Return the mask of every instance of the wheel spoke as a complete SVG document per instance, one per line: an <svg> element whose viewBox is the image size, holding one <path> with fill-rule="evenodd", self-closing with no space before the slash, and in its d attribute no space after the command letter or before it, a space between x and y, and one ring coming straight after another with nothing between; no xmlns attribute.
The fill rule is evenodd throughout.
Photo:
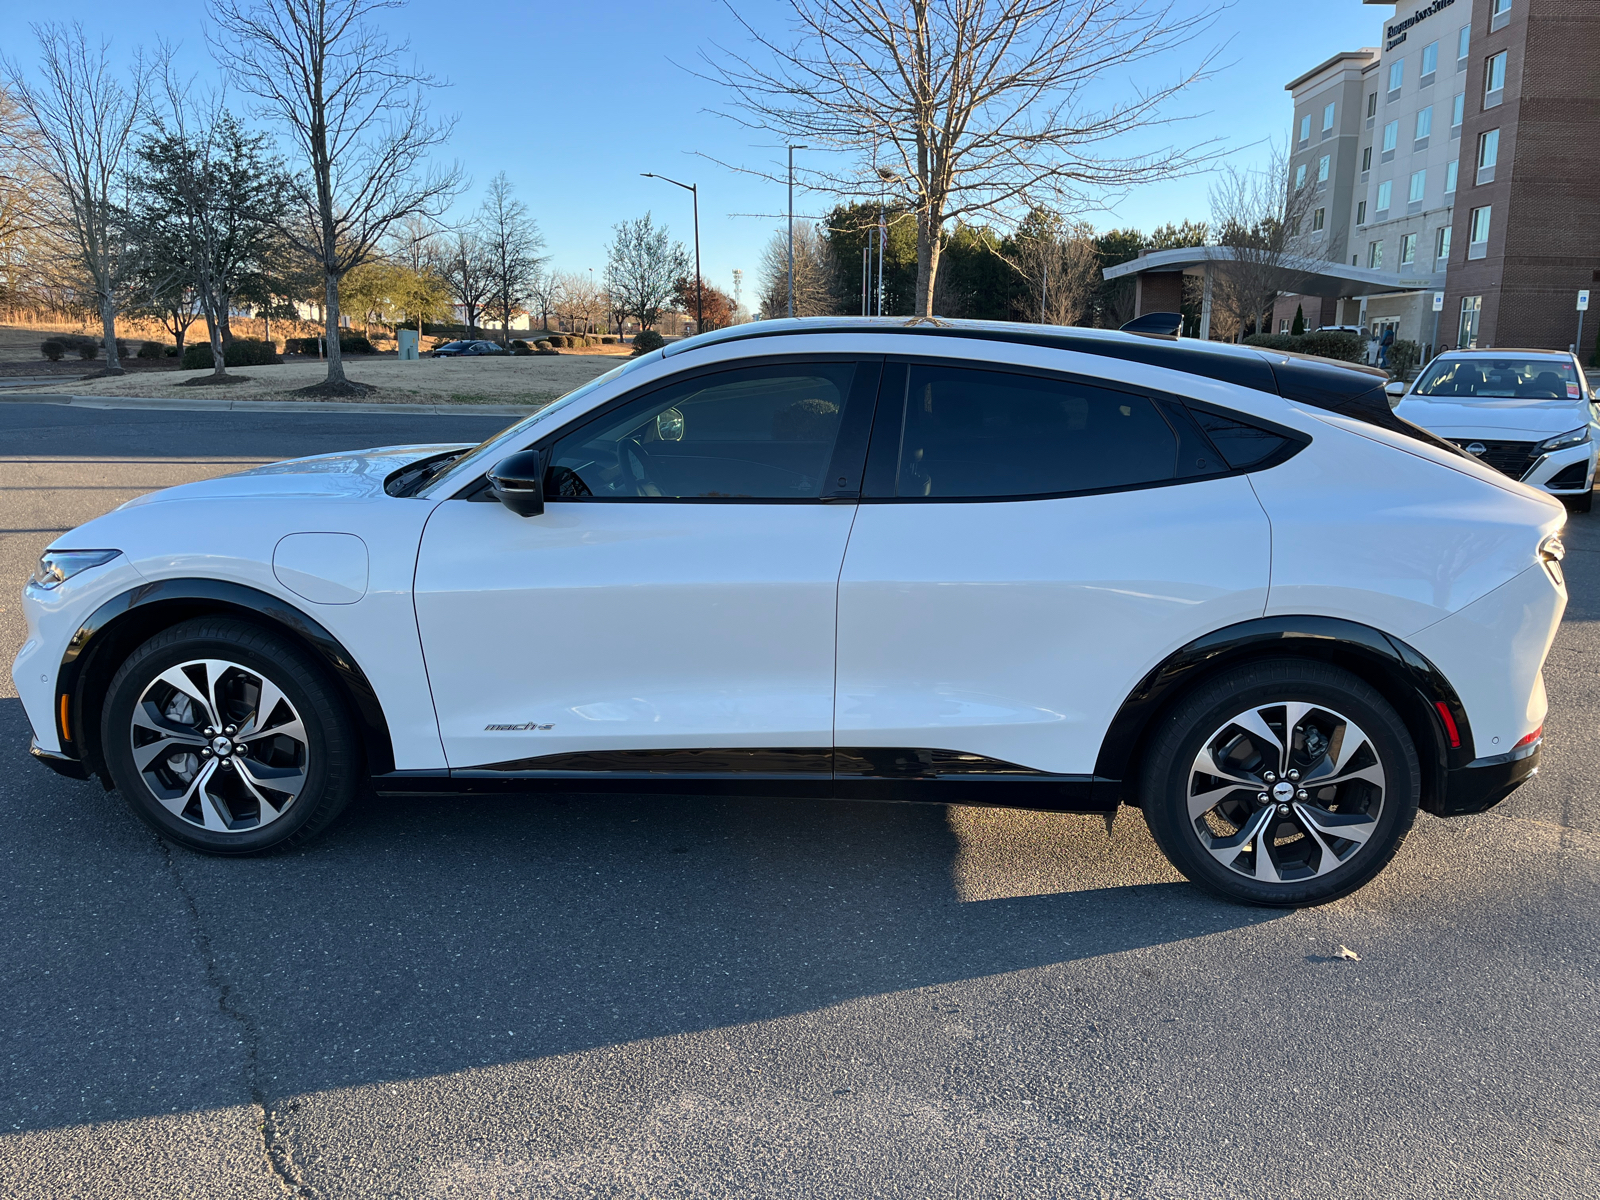
<svg viewBox="0 0 1600 1200"><path fill-rule="evenodd" d="M1385 786L1385 777L1381 765L1375 763L1366 767L1360 768L1343 775L1332 775L1324 777L1309 777L1301 781L1301 786L1308 789L1317 789L1338 784L1360 780L1366 781L1381 787Z"/></svg>
<svg viewBox="0 0 1600 1200"><path fill-rule="evenodd" d="M158 801L174 815L180 818L191 801L204 786L216 769L215 759L204 763L184 792L179 795L169 797L157 796Z"/></svg>
<svg viewBox="0 0 1600 1200"><path fill-rule="evenodd" d="M230 828L228 819L224 814L224 809L210 793L209 784L220 772L214 770L206 785L199 788L199 798L204 826L208 831L219 832L228 832Z"/></svg>
<svg viewBox="0 0 1600 1200"><path fill-rule="evenodd" d="M1259 709L1252 709L1236 717L1232 723L1243 729L1254 737L1263 740L1277 751L1277 760L1272 766L1273 770L1281 772L1284 768L1285 749L1284 744L1266 723Z"/></svg>
<svg viewBox="0 0 1600 1200"><path fill-rule="evenodd" d="M1213 809L1230 795L1251 788L1259 792L1262 785L1256 783L1246 784L1233 783L1226 786L1190 796L1188 802L1190 820L1194 821Z"/></svg>
<svg viewBox="0 0 1600 1200"><path fill-rule="evenodd" d="M166 739L187 742L197 745L203 745L208 740L198 731L175 722L156 711L152 703L142 699L133 712L132 723L135 727L155 733Z"/></svg>
<svg viewBox="0 0 1600 1200"><path fill-rule="evenodd" d="M1259 839L1276 811L1269 805L1255 812L1236 833L1222 838L1212 838L1206 849L1222 864L1232 869L1234 861L1246 846ZM1258 844L1258 876L1261 851Z"/></svg>
<svg viewBox="0 0 1600 1200"><path fill-rule="evenodd" d="M287 794L291 800L297 797L305 781L305 770L300 767L276 768L244 758L236 758L235 765L252 792L257 792L258 785Z"/></svg>
<svg viewBox="0 0 1600 1200"><path fill-rule="evenodd" d="M258 677L260 688L257 704L247 721L241 726L236 736L238 740L245 740L251 737L259 736L271 728L271 719L278 706L279 702L285 699L283 693L270 680Z"/></svg>
<svg viewBox="0 0 1600 1200"><path fill-rule="evenodd" d="M235 761L241 781L254 797L260 805L260 817L257 825L266 824L280 815L281 810L270 801L257 786L256 781L245 767L243 759ZM304 782L302 776L289 796L291 800L297 795L300 782Z"/></svg>
<svg viewBox="0 0 1600 1200"><path fill-rule="evenodd" d="M198 687L180 667L173 667L161 673L158 678L189 697L193 701L199 705L208 723L214 726L220 725L215 707L210 696L209 677L207 687ZM184 665L200 665L209 667L209 663Z"/></svg>
<svg viewBox="0 0 1600 1200"><path fill-rule="evenodd" d="M1296 803L1291 807L1308 832L1351 841L1360 844L1365 844L1377 829L1376 817L1363 813L1337 813L1302 803Z"/></svg>
<svg viewBox="0 0 1600 1200"><path fill-rule="evenodd" d="M258 739L279 736L285 736L303 745L307 743L307 737L303 724L297 715L279 725L269 728L236 735L235 740L250 743Z"/></svg>
<svg viewBox="0 0 1600 1200"><path fill-rule="evenodd" d="M168 736L157 741L133 748L133 755L136 767L142 774L154 760L170 752L175 748L198 749L204 745L204 740L199 738L183 738Z"/></svg>
<svg viewBox="0 0 1600 1200"><path fill-rule="evenodd" d="M1364 746L1369 745L1369 740L1363 731L1351 721L1346 720L1340 732L1340 743L1337 761L1333 762L1333 773L1337 774L1343 771L1357 752Z"/></svg>
<svg viewBox="0 0 1600 1200"><path fill-rule="evenodd" d="M1194 769L1196 773L1202 773L1219 778L1231 780L1243 786L1260 788L1262 784L1260 778L1238 771L1224 768L1216 762L1211 745L1207 744L1197 756Z"/></svg>

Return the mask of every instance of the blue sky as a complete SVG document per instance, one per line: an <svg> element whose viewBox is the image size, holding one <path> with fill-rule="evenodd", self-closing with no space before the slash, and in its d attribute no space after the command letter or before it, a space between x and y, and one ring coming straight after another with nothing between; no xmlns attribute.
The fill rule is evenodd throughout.
<svg viewBox="0 0 1600 1200"><path fill-rule="evenodd" d="M650 210L687 244L691 234L689 194L638 174L648 170L700 184L702 261L707 280L729 290L733 268L744 268L749 296L763 245L782 222L733 214L782 212L784 190L696 157L696 150L723 161L754 166L779 162L781 152L760 146L766 139L706 112L720 101L716 88L681 69L713 41L742 47L744 35L722 5L706 0L681 0L676 4L620 0L598 6L512 3L485 5L412 0L389 17L392 36L409 40L420 64L452 85L436 95L437 108L460 118L448 154L459 160L474 183L457 206L464 213L477 205L487 180L503 169L540 224L554 268L601 271L612 224ZM1221 138L1240 163L1264 157L1263 139L1283 138L1292 119L1284 83L1338 51L1376 43L1382 21L1394 10L1353 0L1235 0L1200 45L1223 45L1223 69L1177 101L1171 112L1194 119L1151 140ZM0 51L27 62L33 57L28 22L72 19L109 36L118 56L161 38L177 42L190 69L216 75L205 48L203 0L5 0L10 16ZM1206 216L1208 180L1202 177L1149 185L1118 201L1113 210L1082 214L1097 227L1132 226L1147 230L1165 221ZM740 11L759 27L776 29L786 7L772 0L738 0ZM827 199L796 192L797 212L820 212ZM1183 63L1147 65L1155 81L1177 74ZM1107 96L1124 93L1130 80L1107 79Z"/></svg>

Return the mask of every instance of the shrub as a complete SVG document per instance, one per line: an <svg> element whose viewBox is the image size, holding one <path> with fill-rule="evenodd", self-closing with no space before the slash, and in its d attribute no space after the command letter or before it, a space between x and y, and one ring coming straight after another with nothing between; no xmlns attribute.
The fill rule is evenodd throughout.
<svg viewBox="0 0 1600 1200"><path fill-rule="evenodd" d="M1398 339L1389 347L1388 366L1397 378L1405 378L1416 366L1420 360L1421 350L1419 343L1408 339Z"/></svg>
<svg viewBox="0 0 1600 1200"><path fill-rule="evenodd" d="M617 338L614 336L603 336L599 339L602 345L611 345L617 343Z"/></svg>
<svg viewBox="0 0 1600 1200"><path fill-rule="evenodd" d="M568 344L568 338L563 335L553 334L548 338L548 342L551 347L558 348L566 347Z"/></svg>
<svg viewBox="0 0 1600 1200"><path fill-rule="evenodd" d="M633 339L634 355L642 354L660 348L666 344L664 338L659 333L647 329L639 332Z"/></svg>
<svg viewBox="0 0 1600 1200"><path fill-rule="evenodd" d="M340 335L340 348L341 354L372 354L376 352L372 344L364 335Z"/></svg>
<svg viewBox="0 0 1600 1200"><path fill-rule="evenodd" d="M168 357L179 357L179 348L175 343L164 347L163 352L163 356Z"/></svg>
<svg viewBox="0 0 1600 1200"><path fill-rule="evenodd" d="M163 357L167 352L169 348L162 343L148 340L142 343L137 353L139 359L153 360Z"/></svg>
<svg viewBox="0 0 1600 1200"><path fill-rule="evenodd" d="M1307 331L1303 310L1303 306L1297 304L1296 313L1290 331L1291 335L1298 337L1304 335Z"/></svg>
<svg viewBox="0 0 1600 1200"><path fill-rule="evenodd" d="M1261 348L1311 355L1359 363L1365 361L1365 342L1360 334L1340 331L1315 331L1299 336L1288 334L1257 334L1244 337L1244 344Z"/></svg>
<svg viewBox="0 0 1600 1200"><path fill-rule="evenodd" d="M235 339L224 347L224 367L244 367L276 364L283 362L276 351L274 343L249 339ZM210 341L185 347L182 360L182 368L189 370L209 369L214 366Z"/></svg>
<svg viewBox="0 0 1600 1200"><path fill-rule="evenodd" d="M41 342L41 352L49 361L56 362L60 361L66 352L67 348L61 341L54 339L49 339Z"/></svg>
<svg viewBox="0 0 1600 1200"><path fill-rule="evenodd" d="M519 339L511 341L511 351L513 355L520 356L530 356L534 354L534 349L524 340Z"/></svg>

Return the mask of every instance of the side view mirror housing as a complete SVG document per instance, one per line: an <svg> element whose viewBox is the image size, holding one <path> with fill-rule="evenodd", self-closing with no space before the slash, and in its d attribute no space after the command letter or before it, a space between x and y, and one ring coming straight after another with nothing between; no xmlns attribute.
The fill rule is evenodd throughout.
<svg viewBox="0 0 1600 1200"><path fill-rule="evenodd" d="M1384 385L1384 389L1390 400L1391 406L1399 401L1408 391L1408 385L1400 380L1392 380Z"/></svg>
<svg viewBox="0 0 1600 1200"><path fill-rule="evenodd" d="M536 450L526 450L511 455L499 461L487 474L491 490L497 500L508 509L522 517L540 516L545 509L542 474L541 455Z"/></svg>

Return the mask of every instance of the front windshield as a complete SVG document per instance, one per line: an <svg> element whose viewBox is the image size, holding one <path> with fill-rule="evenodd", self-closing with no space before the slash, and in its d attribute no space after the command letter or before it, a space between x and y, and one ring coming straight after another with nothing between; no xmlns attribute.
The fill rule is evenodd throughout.
<svg viewBox="0 0 1600 1200"><path fill-rule="evenodd" d="M1514 399L1579 401L1584 398L1582 383L1571 359L1473 356L1455 359L1441 358L1431 364L1413 388L1410 397L1443 401Z"/></svg>
<svg viewBox="0 0 1600 1200"><path fill-rule="evenodd" d="M556 413L569 407L621 376L645 365L660 360L662 352L657 350L638 357L629 359L500 431L468 450L448 456L430 467L425 477L411 483L408 494L418 494L445 475L459 463L464 462L488 447L504 439L510 440Z"/></svg>

